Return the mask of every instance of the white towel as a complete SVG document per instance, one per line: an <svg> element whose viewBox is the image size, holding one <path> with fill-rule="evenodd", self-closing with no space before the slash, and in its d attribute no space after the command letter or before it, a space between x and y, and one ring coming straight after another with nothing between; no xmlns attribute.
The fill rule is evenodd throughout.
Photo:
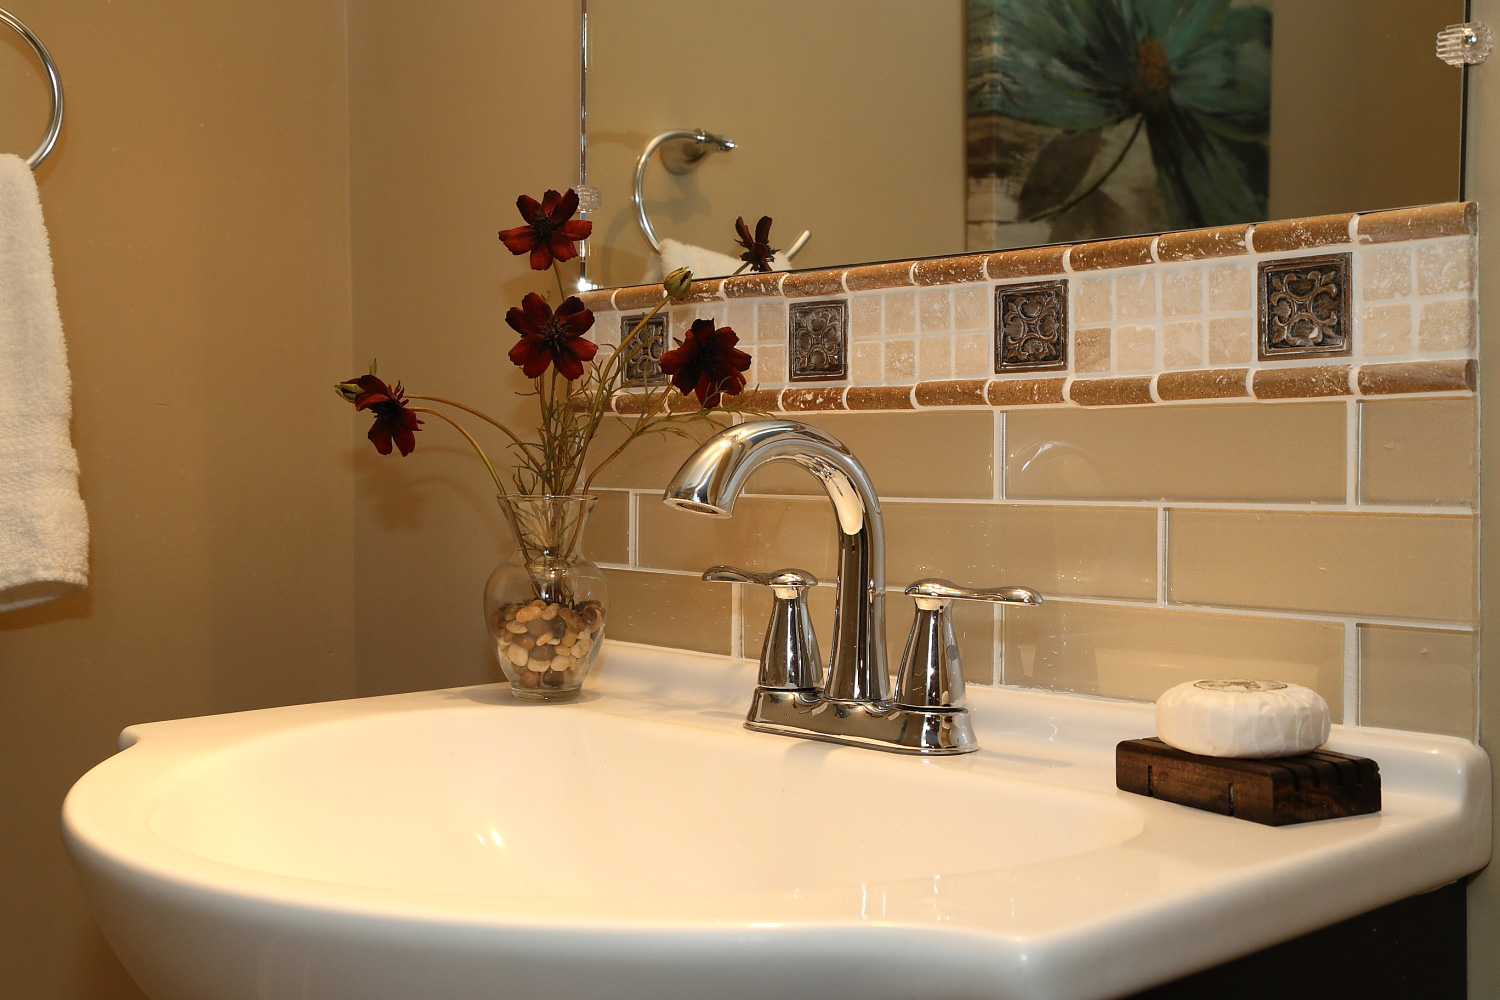
<svg viewBox="0 0 1500 1000"><path fill-rule="evenodd" d="M0 612L59 597L88 585L88 524L78 486L79 466L70 438L71 399L66 354L38 188L30 169L18 155L0 155Z"/></svg>
<svg viewBox="0 0 1500 1000"><path fill-rule="evenodd" d="M738 258L700 247L665 238L660 240L661 246L660 256L652 258L647 267L647 272L643 279L644 283L660 282L664 275L680 267L688 267L696 278L722 277L733 274L745 264ZM788 263L778 253L772 260L772 270L788 270Z"/></svg>

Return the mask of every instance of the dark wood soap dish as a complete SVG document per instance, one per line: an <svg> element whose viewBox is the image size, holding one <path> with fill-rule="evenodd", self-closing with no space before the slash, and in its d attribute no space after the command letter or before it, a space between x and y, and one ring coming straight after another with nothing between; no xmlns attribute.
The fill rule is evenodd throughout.
<svg viewBox="0 0 1500 1000"><path fill-rule="evenodd" d="M1381 806L1379 765L1371 759L1320 749L1298 756L1268 759L1221 758L1199 755L1176 749L1153 737L1119 742L1116 757L1116 786L1122 790L1246 820L1276 826L1379 812Z"/></svg>

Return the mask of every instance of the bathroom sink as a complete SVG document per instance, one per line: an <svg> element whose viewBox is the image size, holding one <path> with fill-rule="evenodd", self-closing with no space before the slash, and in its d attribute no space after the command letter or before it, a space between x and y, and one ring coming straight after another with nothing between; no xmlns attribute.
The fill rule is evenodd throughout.
<svg viewBox="0 0 1500 1000"><path fill-rule="evenodd" d="M969 692L980 752L961 757L922 759L748 732L739 726L755 675L748 661L610 643L591 692L570 706L521 705L496 685L319 704L137 726L122 733L122 751L81 778L64 805L65 839L99 921L122 960L154 1000L589 997L1107 998L1167 980L1452 880L1484 865L1489 846L1488 759L1467 741L1336 727L1333 748L1374 757L1383 768L1384 813L1275 830L1115 791L1113 743L1153 732L1150 707L1011 689Z"/></svg>

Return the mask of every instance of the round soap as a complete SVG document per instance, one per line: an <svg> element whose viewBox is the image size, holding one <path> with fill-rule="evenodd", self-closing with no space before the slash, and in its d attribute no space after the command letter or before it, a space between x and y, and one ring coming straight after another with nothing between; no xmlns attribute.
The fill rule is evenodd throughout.
<svg viewBox="0 0 1500 1000"><path fill-rule="evenodd" d="M1166 691L1155 704L1158 738L1176 748L1201 755L1242 758L1277 758L1307 753L1326 743L1330 732L1330 712L1326 701L1313 690L1298 685L1259 680L1200 680L1182 683Z"/></svg>

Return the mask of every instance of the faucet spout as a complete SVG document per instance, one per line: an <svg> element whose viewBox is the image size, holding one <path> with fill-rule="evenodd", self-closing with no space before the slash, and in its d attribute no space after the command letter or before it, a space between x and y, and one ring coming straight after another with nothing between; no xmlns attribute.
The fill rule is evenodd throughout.
<svg viewBox="0 0 1500 1000"><path fill-rule="evenodd" d="M663 495L663 503L687 512L727 518L751 473L769 461L787 461L801 466L817 478L832 502L839 526L839 553L834 633L824 698L837 702L886 703L891 698L885 646L884 601L885 576L883 526L878 498L865 470L848 449L833 436L797 421L765 418L733 426L713 436L684 463Z"/></svg>

